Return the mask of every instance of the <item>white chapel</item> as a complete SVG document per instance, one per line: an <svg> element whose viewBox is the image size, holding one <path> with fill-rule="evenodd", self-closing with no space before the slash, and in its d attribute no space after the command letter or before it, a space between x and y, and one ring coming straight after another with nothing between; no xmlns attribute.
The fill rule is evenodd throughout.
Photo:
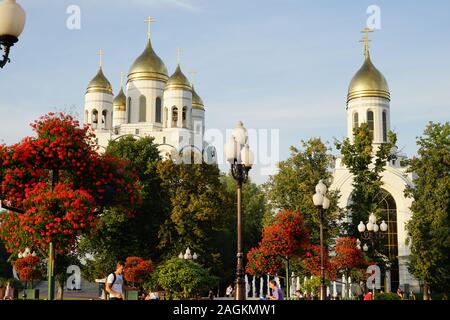
<svg viewBox="0 0 450 320"><path fill-rule="evenodd" d="M388 227L387 236L384 240L390 260L392 264L388 286L385 290L390 289L394 291L399 287L405 288L409 287L419 292L419 282L408 272L407 265L410 253L410 249L406 242L407 232L405 228L407 221L411 219L412 214L410 210L412 199L404 197L405 186L413 186L413 177L401 163L407 156L397 153L397 160L387 164L382 176L383 188L384 193L381 201L378 206L386 220ZM353 129L363 123L367 123L373 137L374 148L387 141L387 135L390 129L390 107L391 97L388 84L384 76L372 63L369 50L368 29L365 29L365 58L362 66L353 77L349 86L347 101L347 137L353 142ZM336 161L331 189L340 191L339 208L345 208L351 199L352 191L352 175L338 157ZM361 240L362 245L367 241ZM362 222L366 224L367 220Z"/></svg>

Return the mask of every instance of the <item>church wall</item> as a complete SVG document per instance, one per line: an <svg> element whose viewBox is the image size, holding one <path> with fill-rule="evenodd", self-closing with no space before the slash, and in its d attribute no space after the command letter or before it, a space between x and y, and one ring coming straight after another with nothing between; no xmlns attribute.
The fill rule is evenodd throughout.
<svg viewBox="0 0 450 320"><path fill-rule="evenodd" d="M163 106L163 110L167 110L167 116L168 114L167 122L164 127L171 128L177 127L182 128L183 127L182 114L183 107L187 107L186 120L186 127L191 130L192 126L192 93L191 91L175 88L169 89L164 92ZM172 120L173 113L173 109L176 107L178 110L178 118L175 127ZM162 113L165 114L165 111Z"/></svg>
<svg viewBox="0 0 450 320"><path fill-rule="evenodd" d="M114 95L100 92L90 92L85 95L84 122L86 124L92 124L93 121L92 116L94 110L98 110L98 128L101 128L102 120L102 113L105 109L107 111L106 128L112 128L112 120L113 100L113 96ZM88 111L88 117L86 120L86 111Z"/></svg>
<svg viewBox="0 0 450 320"><path fill-rule="evenodd" d="M387 115L387 131L391 130L390 129L390 103L388 99L379 97L365 97L351 100L348 104L347 113L347 138L348 136L352 142L353 140L353 116L356 111L358 114L358 120L359 126L362 122L367 123L367 111L374 111L374 144L378 144L383 142L383 133L382 112L385 111Z"/></svg>
<svg viewBox="0 0 450 320"><path fill-rule="evenodd" d="M156 110L156 98L160 97L162 101L163 99L165 83L163 81L151 80L135 80L127 83L126 91L127 103L127 115L128 113L128 108L129 98L131 98L131 118L126 120L129 123L139 123L140 99L142 95L146 97L146 123L151 123L155 124L156 116L155 114Z"/></svg>

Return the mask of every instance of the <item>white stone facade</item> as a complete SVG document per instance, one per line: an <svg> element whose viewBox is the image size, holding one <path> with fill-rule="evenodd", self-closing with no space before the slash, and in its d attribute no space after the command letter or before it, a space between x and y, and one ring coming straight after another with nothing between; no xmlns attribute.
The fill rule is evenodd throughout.
<svg viewBox="0 0 450 320"><path fill-rule="evenodd" d="M389 193L395 201L397 213L397 224L399 284L402 288L406 283L415 291L419 291L419 284L417 280L412 277L407 268L407 264L411 250L407 244L407 237L406 224L410 219L412 214L410 208L412 203L412 199L404 197L404 191L407 186L412 186L413 175L406 172L407 167L402 167L400 163L406 156L400 155L397 160L387 164L385 170L382 175L383 189ZM374 114L374 149L378 145L384 142L383 133L383 120L382 115L384 111L386 115L386 121L385 126L387 133L390 129L390 104L388 99L380 97L365 97L352 100L348 103L347 114L347 136L353 142L353 129L355 125L354 116L358 112L359 121L358 126L362 123L367 123L367 112L371 110ZM331 190L338 190L340 193L339 207L344 209L349 203L353 188L352 186L353 180L352 174L349 171L341 162L341 158L337 158L335 166Z"/></svg>

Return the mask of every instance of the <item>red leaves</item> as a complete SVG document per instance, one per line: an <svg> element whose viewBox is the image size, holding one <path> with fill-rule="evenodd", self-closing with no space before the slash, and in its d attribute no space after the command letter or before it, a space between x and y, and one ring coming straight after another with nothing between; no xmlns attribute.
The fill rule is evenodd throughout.
<svg viewBox="0 0 450 320"><path fill-rule="evenodd" d="M153 270L152 261L150 260L145 260L139 257L134 256L132 257L128 257L125 262L124 274L125 280L131 283L141 283L145 281L149 276Z"/></svg>
<svg viewBox="0 0 450 320"><path fill-rule="evenodd" d="M99 155L93 142L94 135L86 128L80 128L78 122L68 115L50 113L34 123L32 127L37 134L36 138L28 137L11 147L0 146L0 160L2 164L0 194L4 202L25 212L19 216L13 213L3 216L0 222L0 237L7 241L6 245L9 252L17 252L20 246L32 246L44 249L50 241L54 241L59 252L71 249L80 234L88 234L98 221L99 208L106 198L106 189L115 191L115 198L117 204L123 205L123 210L131 213L132 200L140 198L136 175L128 167L128 163L109 156ZM52 171L59 174L58 183L51 189Z"/></svg>
<svg viewBox="0 0 450 320"><path fill-rule="evenodd" d="M37 280L41 278L41 272L39 268L40 259L36 256L29 255L25 257L18 259L14 264L14 266L19 275L20 280L26 281Z"/></svg>
<svg viewBox="0 0 450 320"><path fill-rule="evenodd" d="M265 228L262 233L262 239L258 248L254 248L247 254L248 264L246 269L248 273L255 275L268 274L276 274L282 266L282 260L302 256L310 245L309 238L309 234L305 227L303 217L298 213L285 211L277 214L273 224Z"/></svg>
<svg viewBox="0 0 450 320"><path fill-rule="evenodd" d="M358 268L365 268L368 264L363 254L362 250L357 248L357 239L350 237L343 237L337 239L335 249L335 255L332 259L332 263L336 270L346 272Z"/></svg>

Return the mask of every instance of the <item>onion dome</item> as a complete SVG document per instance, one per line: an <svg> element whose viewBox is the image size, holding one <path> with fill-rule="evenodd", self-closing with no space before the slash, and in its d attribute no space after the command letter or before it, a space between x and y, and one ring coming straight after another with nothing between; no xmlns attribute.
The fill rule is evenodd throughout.
<svg viewBox="0 0 450 320"><path fill-rule="evenodd" d="M186 76L185 76L181 70L179 63L174 73L169 79L166 85L166 89L175 89L175 88L188 90L192 92L192 88L190 83Z"/></svg>
<svg viewBox="0 0 450 320"><path fill-rule="evenodd" d="M102 68L103 67L100 67L98 72L95 77L91 80L87 88L87 92L85 93L104 93L113 94L112 87L110 83L103 73Z"/></svg>
<svg viewBox="0 0 450 320"><path fill-rule="evenodd" d="M114 111L126 111L126 97L123 91L123 88L121 87L119 94L115 97L113 101Z"/></svg>
<svg viewBox="0 0 450 320"><path fill-rule="evenodd" d="M168 78L168 72L166 67L164 63L154 51L151 44L151 40L148 40L148 44L144 51L135 61L131 67L129 73L128 77L128 81L139 80L157 80L166 82Z"/></svg>
<svg viewBox="0 0 450 320"><path fill-rule="evenodd" d="M199 109L204 110L204 104L202 100L198 94L197 94L195 90L194 85L192 85L192 108L195 109Z"/></svg>
<svg viewBox="0 0 450 320"><path fill-rule="evenodd" d="M390 94L388 84L384 76L373 64L368 53L367 52L364 64L355 75L352 80L349 87L348 96L347 102L348 102L354 99L365 97L381 97L390 100Z"/></svg>

